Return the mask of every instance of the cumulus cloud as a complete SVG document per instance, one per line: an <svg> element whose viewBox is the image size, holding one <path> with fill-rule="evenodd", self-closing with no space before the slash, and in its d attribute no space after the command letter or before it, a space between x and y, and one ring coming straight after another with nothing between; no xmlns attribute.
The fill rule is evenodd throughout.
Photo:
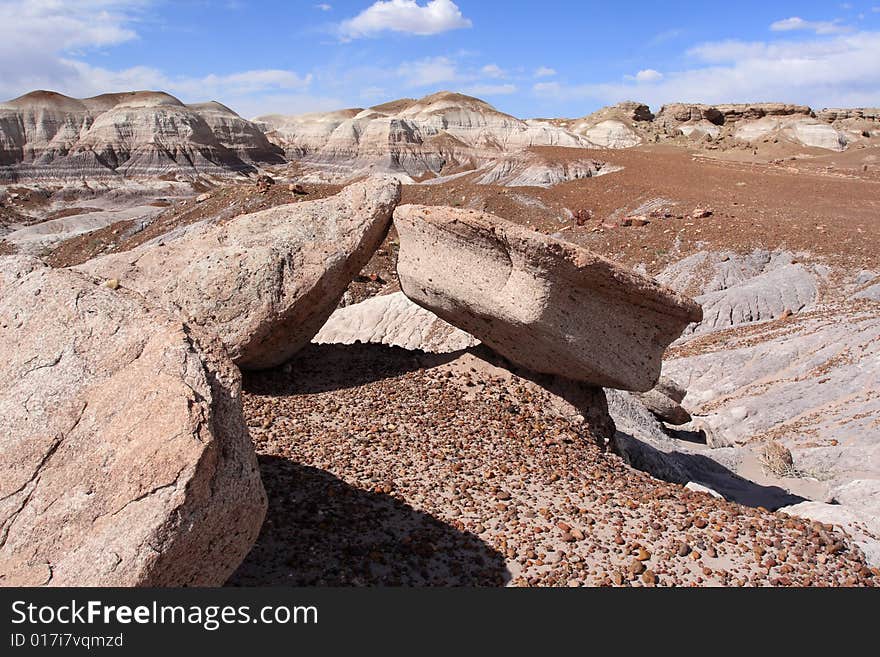
<svg viewBox="0 0 880 657"><path fill-rule="evenodd" d="M880 33L866 31L805 41L747 42L733 40L701 44L687 52L694 66L675 72L667 72L662 79L647 85L634 79L619 83L597 83L568 86L555 83L540 83L533 86L533 92L541 98L563 100L588 100L610 103L635 98L655 106L674 101L716 103L725 102L785 101L809 104L815 106L877 106L880 102Z"/></svg>
<svg viewBox="0 0 880 657"><path fill-rule="evenodd" d="M356 16L342 22L339 26L340 37L345 40L374 36L387 31L425 36L438 34L452 30L472 27L472 22L463 16L458 6L450 0L429 0L423 7L415 0L379 0Z"/></svg>
<svg viewBox="0 0 880 657"><path fill-rule="evenodd" d="M502 78L506 77L506 72L500 67L496 64L489 64L481 67L481 72L485 77L494 78Z"/></svg>
<svg viewBox="0 0 880 657"><path fill-rule="evenodd" d="M535 78L550 77L557 75L557 71L551 67L542 66L535 70L534 76Z"/></svg>
<svg viewBox="0 0 880 657"><path fill-rule="evenodd" d="M777 32L796 31L811 31L820 35L837 34L851 31L851 28L841 24L839 21L808 21L798 17L793 17L777 21L771 24L770 29Z"/></svg>
<svg viewBox="0 0 880 657"><path fill-rule="evenodd" d="M0 99L8 99L36 89L49 89L77 97L83 97L114 91L141 89L159 89L178 95L185 101L216 99L255 107L262 104L267 96L281 94L292 105L290 95L295 91L298 104L304 104L312 77L287 70L273 69L250 70L221 74L211 73L200 76L173 76L153 67L143 66L114 69L91 65L80 58L86 52L116 45L139 38L134 28L150 3L145 0L80 0L74 3L57 0L0 0Z"/></svg>
<svg viewBox="0 0 880 657"><path fill-rule="evenodd" d="M656 82L664 78L663 74L653 69L646 69L638 71L634 76L627 76L628 79L632 79L638 82Z"/></svg>
<svg viewBox="0 0 880 657"><path fill-rule="evenodd" d="M144 66L139 66L116 70L93 66L77 60L60 60L72 73L67 84L73 84L76 88L64 87L54 89L76 96L85 96L114 91L140 89L153 89L167 91L187 101L215 99L225 101L253 95L306 90L312 82L312 75L301 76L291 71L271 69L244 71L225 75L211 74L203 76L170 76L155 68Z"/></svg>
<svg viewBox="0 0 880 657"><path fill-rule="evenodd" d="M1 0L0 5L0 48L3 54L34 51L40 49L68 50L78 48L90 48L115 45L137 38L136 32L129 27L139 10L148 4L143 0L83 0L76 2L62 2L58 0Z"/></svg>

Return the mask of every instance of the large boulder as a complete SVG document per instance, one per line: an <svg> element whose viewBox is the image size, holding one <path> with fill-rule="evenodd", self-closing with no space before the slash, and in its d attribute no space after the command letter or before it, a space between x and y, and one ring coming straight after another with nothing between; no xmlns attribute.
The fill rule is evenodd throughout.
<svg viewBox="0 0 880 657"><path fill-rule="evenodd" d="M691 415L680 405L686 395L686 391L674 381L666 377L661 377L656 387L645 393L637 393L638 398L658 419L673 425L682 425L691 421Z"/></svg>
<svg viewBox="0 0 880 657"><path fill-rule="evenodd" d="M351 185L334 197L286 205L235 218L220 224L205 222L191 227L175 238L151 242L128 252L108 255L80 265L77 269L118 283L178 311L190 323L206 327L221 338L237 365L246 369L269 368L283 363L311 340L332 313L352 279L370 259L387 232L393 210L399 200L400 188L396 181L382 178Z"/></svg>
<svg viewBox="0 0 880 657"><path fill-rule="evenodd" d="M403 291L412 300L469 333L516 364L536 372L557 375L599 386L646 392L658 381L663 351L689 323L701 320L700 306L645 277L640 276L578 246L546 236L494 216L470 210L417 206L400 206L393 215L400 239L398 273Z"/></svg>
<svg viewBox="0 0 880 657"><path fill-rule="evenodd" d="M241 412L240 375L216 339L204 337L167 313L151 308L137 294L97 284L79 272L49 269L33 259L10 257L0 260L0 585L107 586L202 586L222 584L248 553L258 534L267 507L253 448Z"/></svg>

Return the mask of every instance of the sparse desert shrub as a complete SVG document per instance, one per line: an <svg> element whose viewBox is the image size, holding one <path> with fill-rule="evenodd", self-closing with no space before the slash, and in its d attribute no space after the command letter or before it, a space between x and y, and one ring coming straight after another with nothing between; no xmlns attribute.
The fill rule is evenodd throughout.
<svg viewBox="0 0 880 657"><path fill-rule="evenodd" d="M780 443L776 441L771 441L765 445L761 452L760 459L761 464L769 471L778 476L794 476L793 457L791 451Z"/></svg>

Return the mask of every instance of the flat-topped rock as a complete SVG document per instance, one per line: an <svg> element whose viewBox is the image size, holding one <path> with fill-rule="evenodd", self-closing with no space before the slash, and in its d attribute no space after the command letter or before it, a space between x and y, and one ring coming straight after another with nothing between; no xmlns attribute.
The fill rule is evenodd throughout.
<svg viewBox="0 0 880 657"><path fill-rule="evenodd" d="M370 259L386 233L400 193L399 184L389 179L373 179L350 186L334 197L291 204L237 217L219 225L207 221L189 227L180 237L151 242L128 252L113 254L84 263L76 268L100 278L117 280L122 287L132 289L179 312L187 321L207 328L219 336L238 366L250 369L269 368L283 363L312 339L336 307L350 282Z"/></svg>
<svg viewBox="0 0 880 657"><path fill-rule="evenodd" d="M149 306L139 295L99 284L79 272L49 269L31 258L0 258L0 586L207 586L223 584L253 546L267 505L255 455L241 412L240 375L215 339L201 335L169 314Z"/></svg>
<svg viewBox="0 0 880 657"><path fill-rule="evenodd" d="M557 375L599 386L645 392L653 388L659 378L662 353L690 322L701 321L701 308L688 298L575 245L534 232L493 215L460 209L418 206L400 206L393 217L400 237L398 272L402 289L410 299L470 334L515 363L536 372Z"/></svg>

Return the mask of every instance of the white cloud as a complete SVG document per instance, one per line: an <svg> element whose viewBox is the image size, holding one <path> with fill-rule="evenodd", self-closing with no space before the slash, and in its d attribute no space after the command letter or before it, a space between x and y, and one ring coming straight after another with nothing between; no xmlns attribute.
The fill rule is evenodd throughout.
<svg viewBox="0 0 880 657"><path fill-rule="evenodd" d="M457 5L450 0L430 0L423 7L415 0L379 0L356 16L339 24L339 35L345 40L374 36L385 31L390 31L424 36L437 34L452 30L472 27L472 22L463 16Z"/></svg>
<svg viewBox="0 0 880 657"><path fill-rule="evenodd" d="M497 85L487 84L477 85L466 87L462 92L468 95L481 97L486 96L508 95L518 92L518 87L513 84L499 84Z"/></svg>
<svg viewBox="0 0 880 657"><path fill-rule="evenodd" d="M264 69L239 72L226 75L211 74L201 77L168 78L162 88L194 97L203 97L222 98L227 95L239 96L272 91L286 91L307 88L311 83L312 75L301 76L290 70Z"/></svg>
<svg viewBox="0 0 880 657"><path fill-rule="evenodd" d="M133 27L149 3L144 0L81 0L77 2L62 2L58 0L0 0L0 101L37 89L49 89L79 98L114 91L145 89L163 90L176 95L186 102L216 99L231 105L253 108L265 106L266 99L273 95L293 105L292 95L299 107L315 99L305 93L312 81L312 76L279 69L254 70L198 76L173 76L150 66L138 66L115 70L86 63L79 58L83 51L113 46L139 38Z"/></svg>
<svg viewBox="0 0 880 657"><path fill-rule="evenodd" d="M73 53L113 46L136 39L138 34L131 28L138 14L147 5L141 0L85 0L76 3L53 0L0 0L0 98L8 98L38 88L75 90L78 86L77 82L90 82L81 78L81 72L69 61Z"/></svg>
<svg viewBox="0 0 880 657"><path fill-rule="evenodd" d="M804 41L758 42L727 41L701 44L686 53L695 62L693 67L675 72L667 72L662 80L646 85L635 80L619 83L601 83L566 86L555 83L540 83L533 86L534 93L540 97L561 100L589 100L611 103L631 99L641 100L655 106L670 102L741 102L778 101L804 103L817 107L830 106L880 106L880 33L868 31Z"/></svg>
<svg viewBox="0 0 880 657"><path fill-rule="evenodd" d="M790 31L811 31L819 35L838 34L853 31L848 27L843 25L838 21L808 21L798 17L792 17L774 22L769 28L773 31L781 32Z"/></svg>
<svg viewBox="0 0 880 657"><path fill-rule="evenodd" d="M326 12L330 11L333 9L332 5L325 3L320 3L313 6L317 9Z"/></svg>
<svg viewBox="0 0 880 657"><path fill-rule="evenodd" d="M483 76L491 78L503 78L507 77L506 72L496 64L489 64L482 67L481 72Z"/></svg>
<svg viewBox="0 0 880 657"><path fill-rule="evenodd" d="M535 78L550 77L557 75L557 71L551 67L541 66L535 71L534 76Z"/></svg>
<svg viewBox="0 0 880 657"><path fill-rule="evenodd" d="M136 34L129 26L137 12L148 4L143 0L83 0L76 2L62 2L58 0L1 0L0 5L0 50L5 54L50 48L56 51L116 45L137 38Z"/></svg>
<svg viewBox="0 0 880 657"><path fill-rule="evenodd" d="M664 75L658 71L651 69L644 69L637 72L635 76L626 76L627 78L640 82L650 83L651 82L656 82L663 79Z"/></svg>
<svg viewBox="0 0 880 657"><path fill-rule="evenodd" d="M74 73L68 83L76 84L76 89L62 88L62 92L83 96L115 91L141 89L163 90L189 101L214 99L222 101L231 97L240 97L249 95L304 90L311 84L312 75L301 76L291 71L270 69L245 71L224 75L210 74L203 76L169 76L156 68L139 66L121 70L111 70L74 60L60 60Z"/></svg>
<svg viewBox="0 0 880 657"><path fill-rule="evenodd" d="M431 86L440 83L454 82L460 79L456 65L450 58L441 56L428 58L411 62L405 62L398 67L397 75L404 79L404 84L409 87L416 87Z"/></svg>

